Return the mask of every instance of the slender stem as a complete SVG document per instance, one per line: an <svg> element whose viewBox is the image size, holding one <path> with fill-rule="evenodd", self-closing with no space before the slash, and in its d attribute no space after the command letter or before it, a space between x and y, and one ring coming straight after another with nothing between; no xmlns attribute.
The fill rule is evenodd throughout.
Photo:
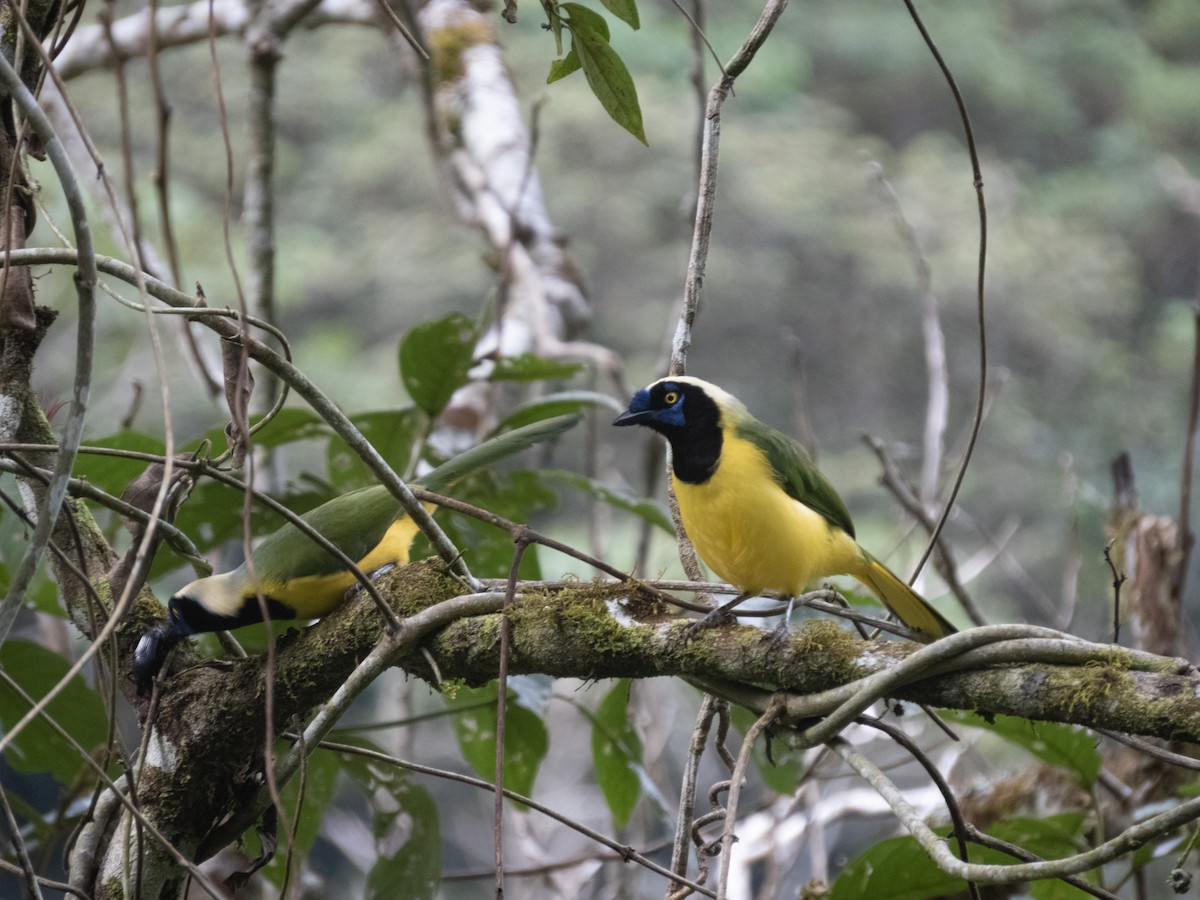
<svg viewBox="0 0 1200 900"><path fill-rule="evenodd" d="M735 80L749 65L769 35L787 5L787 0L769 0L747 39L725 67L721 77L710 91L705 109L701 143L701 158L694 231L684 289L684 301L673 341L669 375L683 375L686 370L687 355L692 341L692 328L698 311L706 268L715 204L720 140L721 108L732 90Z"/></svg>
<svg viewBox="0 0 1200 900"><path fill-rule="evenodd" d="M64 429L61 451L56 459L52 479L38 512L36 525L25 553L11 577L7 593L0 604L0 645L6 639L43 552L48 544L64 500L70 475L81 439L91 388L95 316L94 290L97 278L93 244L82 193L68 157L47 116L7 59L0 53L0 82L9 92L41 140L59 180L72 222L78 251L75 284L78 303L78 315L73 396L70 413Z"/></svg>
<svg viewBox="0 0 1200 900"><path fill-rule="evenodd" d="M978 391L968 442L950 492L913 576L919 574L936 545L962 486L975 446L983 419L987 381L987 339L985 309L985 279L987 251L988 223L981 166L970 117L964 99L951 71L916 10L912 0L904 0L906 7L941 71L953 95L963 128L968 149L976 195L980 231L978 249L977 278L977 315L979 348Z"/></svg>
<svg viewBox="0 0 1200 900"><path fill-rule="evenodd" d="M519 533L515 540L516 546L505 591L500 620L500 655L497 684L497 719L495 733L496 746L494 779L495 784L493 832L494 840L495 897L502 900L504 893L503 837L504 775L508 670L511 636L511 623L508 612L515 594L521 561L531 542L525 533Z"/></svg>

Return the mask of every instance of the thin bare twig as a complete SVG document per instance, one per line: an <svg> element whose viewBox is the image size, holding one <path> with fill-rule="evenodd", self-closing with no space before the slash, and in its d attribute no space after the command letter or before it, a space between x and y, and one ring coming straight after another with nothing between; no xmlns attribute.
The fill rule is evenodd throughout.
<svg viewBox="0 0 1200 900"><path fill-rule="evenodd" d="M722 858L717 893L718 900L723 900L727 895L728 880L731 867L731 858L732 846L736 838L734 831L737 820L737 813L741 787L744 782L754 743L763 731L770 727L782 712L784 707L783 698L777 695L772 701L768 708L746 731L731 778L731 783L726 807L721 844Z"/></svg>
<svg viewBox="0 0 1200 900"><path fill-rule="evenodd" d="M1176 603L1182 602L1183 592L1195 539L1190 527L1193 470L1195 462L1195 446L1197 429L1200 425L1200 302L1193 308L1194 330L1194 349L1186 437L1180 487L1179 536L1181 554L1172 583L1172 596Z"/></svg>
<svg viewBox="0 0 1200 900"><path fill-rule="evenodd" d="M1111 554L1113 544L1111 540L1104 548L1104 558L1110 570L1112 577L1113 601L1113 636L1112 642L1119 645L1120 625L1120 599L1121 587L1127 579L1126 573L1119 572Z"/></svg>
<svg viewBox="0 0 1200 900"><path fill-rule="evenodd" d="M979 347L979 383L972 423L966 448L951 489L924 552L915 569L914 578L920 572L935 547L959 493L971 459L983 419L987 384L987 352L985 308L985 280L987 249L987 215L981 166L973 130L965 101L949 67L916 10L912 0L904 0L909 13L941 71L953 95L963 128L972 170L973 182L976 195L980 229L977 272L977 316Z"/></svg>
<svg viewBox="0 0 1200 900"><path fill-rule="evenodd" d="M515 548L500 616L500 659L497 683L497 720L495 734L496 739L494 817L493 825L494 843L495 893L497 900L502 900L504 893L503 830L504 791L504 772L508 669L511 638L511 622L507 613L514 597L522 559L531 542L524 532L518 532L514 537Z"/></svg>
<svg viewBox="0 0 1200 900"><path fill-rule="evenodd" d="M629 846L621 844L546 806L533 799L506 788L503 792L504 797L524 805L569 827L588 838L618 853L622 860L635 862L649 870L668 878L678 880L670 871L647 858ZM415 763L356 746L322 741L319 747L329 751L359 755L418 773L461 783L484 790L495 791L495 785L483 779ZM707 897L715 897L714 892L701 884L684 880L685 885Z"/></svg>
<svg viewBox="0 0 1200 900"><path fill-rule="evenodd" d="M926 772L942 796L950 815L954 830L953 834L958 844L960 857L965 861L969 861L969 853L966 841L966 836L968 824L964 818L960 807L949 784L933 762L925 753L903 730L877 717L865 715L858 718L860 723L881 731L906 750ZM967 886L973 900L981 900L980 889L974 881L968 881Z"/></svg>
<svg viewBox="0 0 1200 900"><path fill-rule="evenodd" d="M83 197L73 170L61 143L43 110L7 59L0 54L0 79L40 138L53 165L69 210L79 252L75 282L78 305L78 317L73 397L70 414L64 429L61 451L56 460L52 480L37 516L37 523L21 561L11 575L8 589L0 605L0 645L6 639L43 552L48 544L66 493L67 484L82 434L90 392L93 361L96 269L92 240Z"/></svg>
<svg viewBox="0 0 1200 900"><path fill-rule="evenodd" d="M687 356L692 340L692 329L698 310L705 273L715 205L722 105L732 91L735 80L750 64L787 6L787 0L769 0L747 39L726 65L719 80L710 90L705 111L695 224L684 291L684 301L673 342L669 375L683 375L686 371Z"/></svg>
<svg viewBox="0 0 1200 900"><path fill-rule="evenodd" d="M676 820L672 854L671 872L682 877L687 875L689 836L694 816L696 783L700 762L720 700L705 692L696 720L681 782L680 800ZM680 900L691 892L681 882L673 880L667 887L668 900Z"/></svg>
<svg viewBox="0 0 1200 900"><path fill-rule="evenodd" d="M868 174L875 182L884 200L891 209L898 230L914 267L922 308L922 328L928 388L919 489L919 498L927 511L935 508L948 417L949 393L944 334L940 324L936 294L933 289L931 265L914 227L905 214L899 198L885 174L881 164L873 160L868 162Z"/></svg>
<svg viewBox="0 0 1200 900"><path fill-rule="evenodd" d="M977 625L984 625L987 621L960 580L957 565L951 551L938 531L938 525L926 507L901 474L882 443L869 435L864 435L863 439L876 455L880 462L882 470L881 483L889 490L902 506L929 534L938 553L937 570L972 622Z"/></svg>
<svg viewBox="0 0 1200 900"><path fill-rule="evenodd" d="M18 823L9 803L7 793L0 784L0 813L3 817L4 826L9 836L9 840L20 864L20 872L24 878L26 890L34 900L43 900L43 896L34 865L29 856L27 848Z"/></svg>

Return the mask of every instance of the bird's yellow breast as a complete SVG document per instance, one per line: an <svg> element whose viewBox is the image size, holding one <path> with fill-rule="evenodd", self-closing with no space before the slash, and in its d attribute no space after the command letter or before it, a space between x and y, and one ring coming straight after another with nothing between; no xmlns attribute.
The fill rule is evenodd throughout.
<svg viewBox="0 0 1200 900"><path fill-rule="evenodd" d="M262 584L262 592L293 609L299 619L321 618L343 603L346 590L358 582L356 577L346 569L335 573L297 578L283 582ZM388 529L379 544L356 564L367 575L388 564L403 565L408 563L410 546L419 529L409 515L399 517ZM313 553L326 552L314 545ZM254 596L252 589L247 596Z"/></svg>
<svg viewBox="0 0 1200 900"><path fill-rule="evenodd" d="M702 484L690 484L673 477L683 525L700 556L717 576L745 592L758 593L769 589L797 595L818 578L836 574L852 574L864 565L863 553L851 536L787 494L774 479L768 460L755 445L726 430L717 467L711 477Z"/></svg>

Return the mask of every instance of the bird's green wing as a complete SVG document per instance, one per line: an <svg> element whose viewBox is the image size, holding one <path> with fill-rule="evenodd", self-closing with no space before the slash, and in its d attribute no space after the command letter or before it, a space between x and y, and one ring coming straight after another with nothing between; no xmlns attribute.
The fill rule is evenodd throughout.
<svg viewBox="0 0 1200 900"><path fill-rule="evenodd" d="M780 486L792 497L820 514L834 526L843 530L853 538L855 534L850 514L834 488L820 472L802 446L792 438L748 415L745 420L736 423L735 432L737 436L754 444L764 453Z"/></svg>
<svg viewBox="0 0 1200 900"><path fill-rule="evenodd" d="M400 510L400 504L384 487L376 485L342 494L306 513L301 518L357 562L380 542ZM287 581L303 577L332 574L342 571L345 566L290 522L264 539L252 552L256 574L264 581Z"/></svg>
<svg viewBox="0 0 1200 900"><path fill-rule="evenodd" d="M383 485L375 485L343 494L315 508L301 517L355 561L360 560L378 544L401 511L400 504ZM579 415L568 415L545 420L500 434L450 459L419 480L421 485L435 492L445 489L474 470L561 434L579 421ZM287 581L302 577L331 574L344 570L342 564L289 522L264 539L252 553L256 574L264 581Z"/></svg>

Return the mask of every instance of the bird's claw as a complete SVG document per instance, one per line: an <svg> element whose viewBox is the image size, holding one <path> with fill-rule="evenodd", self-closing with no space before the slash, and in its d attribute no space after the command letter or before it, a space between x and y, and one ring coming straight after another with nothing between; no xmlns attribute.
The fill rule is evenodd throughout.
<svg viewBox="0 0 1200 900"><path fill-rule="evenodd" d="M690 623L684 630L682 634L682 641L685 643L691 640L702 631L725 624L736 623L736 617L722 608L719 608L710 612L701 618Z"/></svg>
<svg viewBox="0 0 1200 900"><path fill-rule="evenodd" d="M786 609L780 621L773 630L770 640L772 646L778 645L786 642L790 634L790 620L795 604L795 597L789 597Z"/></svg>

